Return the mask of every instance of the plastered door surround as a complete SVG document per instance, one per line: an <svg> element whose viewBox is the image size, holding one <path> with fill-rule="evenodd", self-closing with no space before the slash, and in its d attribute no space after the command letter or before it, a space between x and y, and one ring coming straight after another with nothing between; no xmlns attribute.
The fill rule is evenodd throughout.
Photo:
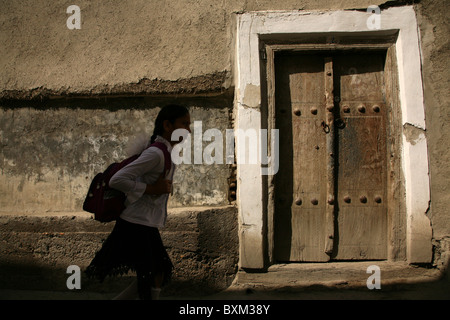
<svg viewBox="0 0 450 320"><path fill-rule="evenodd" d="M398 34L394 44L398 79L399 104L401 111L402 139L400 143L402 172L404 180L404 186L406 217L406 258L409 263L426 263L432 260L432 230L427 214L430 198L429 171L422 83L419 34L414 9L410 6L390 8L379 12L377 30L369 29L368 21L374 13L357 11L297 11L251 12L236 15L235 84L236 89L234 110L235 116L235 129L266 129L269 120L267 111L262 107L264 95L262 64L265 57L261 57L261 39L277 39L294 35L295 37L333 34L337 33L342 37L357 35L361 38L366 34L371 37L394 31ZM271 177L263 174L263 163L247 164L237 162L238 190L237 202L239 212L240 268L264 269L270 261L270 234L268 216L270 210L270 185ZM245 141L239 138L236 142L236 153L246 148Z"/></svg>

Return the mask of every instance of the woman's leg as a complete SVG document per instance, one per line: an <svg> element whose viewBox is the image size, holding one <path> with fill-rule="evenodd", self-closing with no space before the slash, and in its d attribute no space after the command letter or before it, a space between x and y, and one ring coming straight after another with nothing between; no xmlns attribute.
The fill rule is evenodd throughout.
<svg viewBox="0 0 450 320"><path fill-rule="evenodd" d="M164 280L164 273L162 272L158 272L160 273L155 274L154 278L153 276L152 286L155 288L161 288L162 285Z"/></svg>
<svg viewBox="0 0 450 320"><path fill-rule="evenodd" d="M151 290L152 298L154 300L158 300L160 295L161 289L164 279L164 273L162 272L158 273L153 277L153 282Z"/></svg>
<svg viewBox="0 0 450 320"><path fill-rule="evenodd" d="M150 273L138 272L137 285L138 290L139 294L139 298L143 300L159 300L159 295L161 291L161 287L164 280L164 273L159 273L154 276Z"/></svg>
<svg viewBox="0 0 450 320"><path fill-rule="evenodd" d="M152 298L151 291L152 283L153 283L151 274L152 273L148 272L137 271L137 285L139 297L142 300L151 300Z"/></svg>

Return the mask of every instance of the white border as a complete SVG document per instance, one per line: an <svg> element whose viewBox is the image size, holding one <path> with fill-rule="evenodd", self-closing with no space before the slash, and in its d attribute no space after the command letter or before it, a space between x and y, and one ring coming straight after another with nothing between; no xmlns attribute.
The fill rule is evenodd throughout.
<svg viewBox="0 0 450 320"><path fill-rule="evenodd" d="M380 30L399 30L396 48L402 118L402 124L415 130L414 140L403 134L402 156L403 170L405 178L407 221L407 258L410 263L431 262L431 240L432 232L429 219L426 215L430 199L427 147L425 132L425 118L421 72L421 65L418 29L413 6L390 8L381 12ZM237 15L235 83L236 90L235 103L236 129L252 129L259 130L261 126L261 86L259 35L290 33L305 34L335 32L370 32L366 24L371 13L356 11L292 12L275 11L273 12L251 12ZM238 194L240 249L240 268L264 268L265 245L264 238L263 178L260 165L252 165L238 164ZM239 154L241 148L246 148L236 141L236 149Z"/></svg>

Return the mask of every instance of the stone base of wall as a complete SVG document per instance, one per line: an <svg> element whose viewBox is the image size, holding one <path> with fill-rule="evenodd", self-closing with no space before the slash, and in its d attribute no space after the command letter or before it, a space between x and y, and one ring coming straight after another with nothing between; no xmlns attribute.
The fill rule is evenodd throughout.
<svg viewBox="0 0 450 320"><path fill-rule="evenodd" d="M434 259L433 264L440 270L441 270L445 278L450 281L450 274L449 270L450 266L450 236L439 239L435 239L433 242L434 246Z"/></svg>
<svg viewBox="0 0 450 320"><path fill-rule="evenodd" d="M71 275L66 273L68 265L78 265L81 270L81 290L94 292L115 293L126 287L134 278L133 274L115 278L108 278L101 284L86 277L83 272L113 228L114 223L100 223L93 220L89 213L66 213L62 214L25 216L16 214L4 214L0 216L0 289L25 290L63 291L68 289L66 285L67 278ZM238 255L238 236L237 209L232 206L224 207L170 208L166 227L161 230L163 241L175 267L172 283L165 289L165 293L170 295L199 296L220 291L228 287L232 282L237 271Z"/></svg>

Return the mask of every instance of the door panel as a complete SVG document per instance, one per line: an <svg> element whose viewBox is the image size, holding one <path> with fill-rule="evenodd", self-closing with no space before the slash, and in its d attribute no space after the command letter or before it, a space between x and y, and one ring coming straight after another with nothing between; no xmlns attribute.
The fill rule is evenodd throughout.
<svg viewBox="0 0 450 320"><path fill-rule="evenodd" d="M280 146L280 153L283 158L283 163L275 177L277 186L275 206L277 214L275 226L276 259L282 261L327 261L330 257L323 252L325 234L325 200L326 196L325 147L325 135L322 128L321 121L324 116L324 99L323 58L309 55L304 56L286 55L276 60L276 84L275 94L277 103L276 110L277 127L283 140Z"/></svg>
<svg viewBox="0 0 450 320"><path fill-rule="evenodd" d="M386 190L387 155L386 144L386 102L384 98L384 54L371 53L373 54L355 54L339 55L335 57L335 77L337 85L336 94L340 96L339 115L342 121L341 129L337 129L338 159L338 180L337 197L339 201L339 208L337 219L336 249L333 256L335 260L387 259L387 223Z"/></svg>

